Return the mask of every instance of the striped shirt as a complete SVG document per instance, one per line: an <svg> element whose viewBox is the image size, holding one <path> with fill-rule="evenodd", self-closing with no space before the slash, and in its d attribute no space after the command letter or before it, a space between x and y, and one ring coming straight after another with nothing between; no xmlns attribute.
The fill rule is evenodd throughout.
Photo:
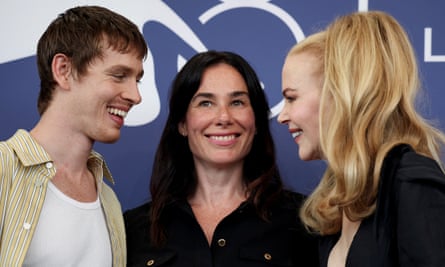
<svg viewBox="0 0 445 267"><path fill-rule="evenodd" d="M31 242L43 205L47 189L48 181L53 178L56 172L50 157L44 149L24 130L19 130L8 141L0 142L0 266L21 266ZM92 151L88 160L88 167L96 179L99 197L105 216L110 237L112 250L114 267L122 267L126 265L126 254L125 231L120 203L112 190L103 180L104 175L114 185L113 179L101 155L96 152Z"/></svg>

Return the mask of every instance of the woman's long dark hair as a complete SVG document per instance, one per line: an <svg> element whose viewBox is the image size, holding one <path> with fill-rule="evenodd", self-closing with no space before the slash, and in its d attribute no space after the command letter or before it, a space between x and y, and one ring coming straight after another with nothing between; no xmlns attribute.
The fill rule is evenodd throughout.
<svg viewBox="0 0 445 267"><path fill-rule="evenodd" d="M255 117L255 123L257 131L250 151L244 160L243 177L249 193L248 201L252 203L261 217L267 221L267 210L271 203L282 190L282 183L276 163L275 148L269 126L269 107L266 97L255 72L248 62L240 56L232 52L207 51L195 55L187 62L174 79L170 93L169 112L168 116L155 157L153 167L150 185L152 203L150 212L151 224L150 234L153 245L158 247L162 245L167 238L163 226L163 212L165 207L173 202L186 200L195 190L197 181L195 175L193 157L186 138L179 133L178 128L179 123L184 121L190 101L197 91L200 85L204 71L210 67L220 63L228 64L236 69L242 76L247 86L250 100Z"/></svg>

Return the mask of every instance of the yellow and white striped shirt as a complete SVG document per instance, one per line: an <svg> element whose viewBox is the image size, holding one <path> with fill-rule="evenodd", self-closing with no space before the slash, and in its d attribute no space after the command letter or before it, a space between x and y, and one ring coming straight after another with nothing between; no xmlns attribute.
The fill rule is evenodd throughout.
<svg viewBox="0 0 445 267"><path fill-rule="evenodd" d="M45 198L48 183L54 176L56 172L50 157L46 152L30 135L27 131L19 129L9 140L0 143L0 266L21 266L31 242ZM103 180L104 175L114 185L113 179L101 155L96 152L92 151L88 160L88 166L96 179L99 197L105 216L110 237L112 250L114 267L122 267L126 265L126 251L125 230L120 203L112 190Z"/></svg>

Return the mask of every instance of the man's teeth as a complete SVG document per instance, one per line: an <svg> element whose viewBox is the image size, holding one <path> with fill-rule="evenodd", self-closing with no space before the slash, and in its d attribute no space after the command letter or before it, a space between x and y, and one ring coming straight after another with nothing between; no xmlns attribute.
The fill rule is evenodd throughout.
<svg viewBox="0 0 445 267"><path fill-rule="evenodd" d="M113 108L107 108L107 111L111 114L119 116L125 118L127 114L127 112L119 109Z"/></svg>
<svg viewBox="0 0 445 267"><path fill-rule="evenodd" d="M304 132L301 131L296 131L298 132L293 132L292 135L293 138L295 138L299 136Z"/></svg>
<svg viewBox="0 0 445 267"><path fill-rule="evenodd" d="M211 136L210 138L214 140L221 141L226 141L231 140L235 138L235 135L228 135L226 136Z"/></svg>

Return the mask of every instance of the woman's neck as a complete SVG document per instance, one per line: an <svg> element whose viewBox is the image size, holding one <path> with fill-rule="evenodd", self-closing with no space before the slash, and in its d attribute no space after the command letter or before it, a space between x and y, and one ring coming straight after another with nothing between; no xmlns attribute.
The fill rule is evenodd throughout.
<svg viewBox="0 0 445 267"><path fill-rule="evenodd" d="M352 243L362 221L352 221L346 216L343 211L342 220L342 225L341 234L339 239L331 251L328 260L328 267L344 267L346 264L347 257Z"/></svg>

